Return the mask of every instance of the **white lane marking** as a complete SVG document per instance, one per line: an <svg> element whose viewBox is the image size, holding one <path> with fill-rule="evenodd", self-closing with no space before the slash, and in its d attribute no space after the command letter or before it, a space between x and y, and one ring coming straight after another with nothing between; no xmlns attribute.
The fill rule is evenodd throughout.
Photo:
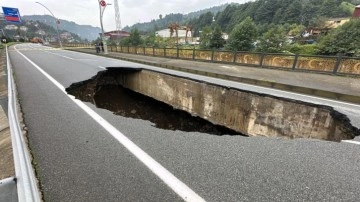
<svg viewBox="0 0 360 202"><path fill-rule="evenodd" d="M279 93L286 94L294 95L302 97L305 97L313 99L321 100L325 101L330 102L341 104L359 108L360 106L360 105L356 104L352 104L352 103L345 102L329 99L313 96L302 94L295 93L287 91L283 91L272 88L268 88L254 85L242 83L243 84L249 86L260 88L266 90L266 89L270 89Z"/></svg>
<svg viewBox="0 0 360 202"><path fill-rule="evenodd" d="M73 60L75 60L75 58L73 58L59 54L53 53L52 52L43 50L43 52L45 52L55 55L68 59Z"/></svg>
<svg viewBox="0 0 360 202"><path fill-rule="evenodd" d="M206 201L202 198L170 172L134 143L113 126L103 118L81 101L74 98L74 96L68 95L64 87L57 81L36 64L16 49L17 44L14 49L46 77L66 95L92 118L125 147L130 152L137 158L146 166L168 186L176 193L185 201L200 201Z"/></svg>
<svg viewBox="0 0 360 202"><path fill-rule="evenodd" d="M342 140L341 142L354 144L359 145L360 145L360 142L356 141L348 140Z"/></svg>
<svg viewBox="0 0 360 202"><path fill-rule="evenodd" d="M94 59L89 59L81 58L77 58L74 60L78 60L91 61L97 61Z"/></svg>
<svg viewBox="0 0 360 202"><path fill-rule="evenodd" d="M98 66L99 68L107 70L106 69L106 67L100 66Z"/></svg>

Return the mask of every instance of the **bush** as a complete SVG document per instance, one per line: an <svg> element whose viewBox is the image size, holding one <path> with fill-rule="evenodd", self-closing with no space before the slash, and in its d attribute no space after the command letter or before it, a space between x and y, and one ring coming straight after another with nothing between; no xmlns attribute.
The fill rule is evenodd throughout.
<svg viewBox="0 0 360 202"><path fill-rule="evenodd" d="M360 56L360 19L352 19L352 20L333 30L327 35L323 37L321 37L317 47L318 49L317 54L332 55L343 54L347 56Z"/></svg>
<svg viewBox="0 0 360 202"><path fill-rule="evenodd" d="M291 45L290 44L287 48L287 52L288 51L294 54L311 55L315 55L317 52L316 45L314 44L309 44L301 45L296 43Z"/></svg>

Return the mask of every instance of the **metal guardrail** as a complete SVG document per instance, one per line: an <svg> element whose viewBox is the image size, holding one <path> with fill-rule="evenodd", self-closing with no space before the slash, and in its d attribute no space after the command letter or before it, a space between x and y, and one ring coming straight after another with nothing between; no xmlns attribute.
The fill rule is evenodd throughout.
<svg viewBox="0 0 360 202"><path fill-rule="evenodd" d="M38 188L37 184L37 180L32 166L30 152L29 152L25 138L23 135L19 122L17 106L17 97L15 83L13 78L11 66L9 58L8 49L6 45L6 52L8 75L8 116L11 136L15 168L16 180L17 184L18 200L20 202L41 202L41 194Z"/></svg>

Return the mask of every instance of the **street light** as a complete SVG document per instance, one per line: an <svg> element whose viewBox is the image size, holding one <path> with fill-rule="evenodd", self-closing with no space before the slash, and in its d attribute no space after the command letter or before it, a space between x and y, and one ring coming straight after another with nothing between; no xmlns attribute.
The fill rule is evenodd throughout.
<svg viewBox="0 0 360 202"><path fill-rule="evenodd" d="M62 46L61 38L59 32L59 23L60 23L59 19L57 19L54 15L50 10L51 9L49 9L44 5L39 2L34 2L38 4L39 4L49 11L54 18L55 18L56 22L57 33L59 40L60 48L64 48Z"/></svg>
<svg viewBox="0 0 360 202"><path fill-rule="evenodd" d="M108 54L107 45L105 38L103 26L103 14L105 9L107 5L112 5L109 3L107 3L103 0L98 0L99 4L100 14L100 21L102 33L101 39L104 47L104 54Z"/></svg>

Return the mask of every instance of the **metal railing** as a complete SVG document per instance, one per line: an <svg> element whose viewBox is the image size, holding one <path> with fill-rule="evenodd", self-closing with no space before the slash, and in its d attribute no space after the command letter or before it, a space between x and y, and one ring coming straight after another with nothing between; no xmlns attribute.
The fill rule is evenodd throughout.
<svg viewBox="0 0 360 202"><path fill-rule="evenodd" d="M342 55L334 56L308 55L272 53L247 52L231 51L207 50L194 49L168 48L142 47L118 46L110 45L108 48L110 52L115 52L160 57L165 57L169 58L190 60L203 61L219 63L231 64L249 66L253 66L263 68L269 68L282 69L296 71L326 73L336 75L351 75L360 76L360 57L346 57ZM67 47L75 47L94 48L94 46L90 44L66 44Z"/></svg>
<svg viewBox="0 0 360 202"><path fill-rule="evenodd" d="M11 137L13 153L17 186L18 198L19 202L41 202L41 195L37 185L37 182L34 171L32 166L30 153L28 149L26 141L19 123L17 104L17 97L15 83L13 78L11 65L10 63L8 51L6 45L6 52L8 75L8 115Z"/></svg>

